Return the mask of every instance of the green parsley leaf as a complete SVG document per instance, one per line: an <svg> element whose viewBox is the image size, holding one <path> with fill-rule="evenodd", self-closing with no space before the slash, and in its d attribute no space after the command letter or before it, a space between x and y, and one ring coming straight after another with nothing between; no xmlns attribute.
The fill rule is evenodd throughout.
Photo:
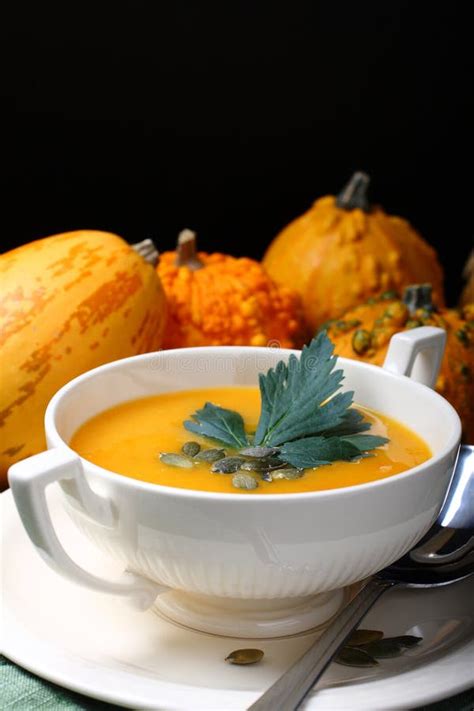
<svg viewBox="0 0 474 711"><path fill-rule="evenodd" d="M351 435L363 432L369 430L371 426L370 422L366 421L362 413L352 406L345 414L341 423L325 432L326 436L338 435L339 436Z"/></svg>
<svg viewBox="0 0 474 711"><path fill-rule="evenodd" d="M386 437L371 435L353 434L355 435L346 435L340 438L345 442L347 442L357 447L360 452L367 452L367 451L384 445L389 441Z"/></svg>
<svg viewBox="0 0 474 711"><path fill-rule="evenodd" d="M332 463L337 460L342 460L349 461L360 454L360 450L355 445L336 437L329 437L317 436L315 437L309 437L286 443L281 449L279 456L282 460L298 468L313 468Z"/></svg>
<svg viewBox="0 0 474 711"><path fill-rule="evenodd" d="M315 468L339 460L349 461L360 456L366 456L367 451L383 445L389 441L384 437L368 435L355 435L342 437L334 436L330 437L322 436L304 438L284 444L280 449L279 458L288 463L299 468Z"/></svg>
<svg viewBox="0 0 474 711"><path fill-rule="evenodd" d="M353 391L334 395L340 388L344 376L342 370L334 370L337 359L333 354L334 346L325 333L321 332L312 341L309 346L303 348L300 359L291 354L287 364L281 361L265 375L261 373L259 380L261 393L262 409L255 437L255 445L275 446L310 435L317 435L341 425L345 420L347 411L352 403Z"/></svg>
<svg viewBox="0 0 474 711"><path fill-rule="evenodd" d="M184 422L184 427L189 431L202 436L211 438L231 447L239 449L248 446L249 442L245 431L243 418L240 414L234 411L222 408L211 403L207 402L203 408L197 410L192 416L193 420L188 420Z"/></svg>
<svg viewBox="0 0 474 711"><path fill-rule="evenodd" d="M241 450L250 445L254 448L277 447L279 460L298 469L315 468L338 460L353 461L372 455L367 452L383 445L389 441L384 437L362 434L372 427L364 418L363 414L352 406L353 391L338 393L344 377L342 370L334 370L337 359L334 355L334 346L324 330L316 336L308 346L303 348L300 359L291 354L287 363L282 361L259 377L261 396L261 411L257 430L253 439L247 436L241 415L208 402L194 413L191 420L184 421L185 428L191 432L213 439L224 445Z"/></svg>

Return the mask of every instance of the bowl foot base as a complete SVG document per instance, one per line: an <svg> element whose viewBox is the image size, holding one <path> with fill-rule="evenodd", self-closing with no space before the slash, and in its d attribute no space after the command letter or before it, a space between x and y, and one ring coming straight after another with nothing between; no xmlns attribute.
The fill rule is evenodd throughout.
<svg viewBox="0 0 474 711"><path fill-rule="evenodd" d="M224 636L245 638L273 638L298 634L321 627L328 623L347 601L348 593L343 588L306 597L274 599L247 600L236 598L215 597L179 591L170 591L159 596L154 604L155 612L185 627L208 633Z"/></svg>

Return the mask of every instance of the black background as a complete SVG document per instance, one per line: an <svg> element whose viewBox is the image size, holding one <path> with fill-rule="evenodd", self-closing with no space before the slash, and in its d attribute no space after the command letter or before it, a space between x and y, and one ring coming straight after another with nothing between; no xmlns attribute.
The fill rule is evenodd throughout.
<svg viewBox="0 0 474 711"><path fill-rule="evenodd" d="M389 211L407 217L438 250L446 270L448 296L453 302L461 285L460 272L473 238L472 215L473 176L471 136L474 124L472 83L473 53L469 3L387 2L287 2L283 4L252 2L149 2L97 3L14 3L4 17L0 31L3 108L1 113L2 249L53 233L84 227L115 231L133 242L152 235L161 250L173 247L177 231L186 225L200 232L200 248L260 257L271 238L291 219L305 210L317 196L338 191L355 168L372 174L372 197Z"/></svg>

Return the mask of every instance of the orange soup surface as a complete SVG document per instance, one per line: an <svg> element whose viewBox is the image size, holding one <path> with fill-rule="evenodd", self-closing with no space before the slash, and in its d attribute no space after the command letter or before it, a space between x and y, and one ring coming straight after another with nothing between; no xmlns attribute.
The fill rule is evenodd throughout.
<svg viewBox="0 0 474 711"><path fill-rule="evenodd" d="M232 386L226 387L180 391L129 401L109 409L90 419L75 432L70 443L71 448L88 461L119 474L147 482L168 486L214 492L253 494L297 493L352 486L395 475L424 462L431 457L431 450L419 436L397 421L369 409L356 406L372 425L367 433L388 437L389 443L373 451L373 456L354 462L341 461L306 471L303 477L293 480L261 481L257 474L258 487L250 491L233 488L232 475L211 473L209 463L203 462L195 463L191 469L170 466L160 461L160 452L180 452L183 444L191 440L199 442L203 448L220 447L216 443L188 432L182 423L207 402L238 411L244 419L248 433L255 432L260 411L260 390L255 387ZM236 454L231 449L224 447L227 454Z"/></svg>

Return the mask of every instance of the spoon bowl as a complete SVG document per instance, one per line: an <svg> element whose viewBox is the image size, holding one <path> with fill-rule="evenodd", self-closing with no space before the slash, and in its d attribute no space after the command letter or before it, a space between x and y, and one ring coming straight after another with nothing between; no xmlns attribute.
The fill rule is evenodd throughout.
<svg viewBox="0 0 474 711"><path fill-rule="evenodd" d="M453 475L443 506L439 515L437 521L442 527L449 527L453 529L474 529L474 445L462 445L459 449L459 451Z"/></svg>

